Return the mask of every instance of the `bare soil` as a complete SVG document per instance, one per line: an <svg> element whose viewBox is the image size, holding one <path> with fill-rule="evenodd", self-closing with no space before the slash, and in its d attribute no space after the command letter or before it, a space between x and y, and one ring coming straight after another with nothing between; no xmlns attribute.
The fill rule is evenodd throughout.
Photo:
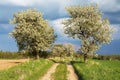
<svg viewBox="0 0 120 80"><path fill-rule="evenodd" d="M67 80L78 80L78 76L76 74L72 65L70 64L68 65L67 66L68 73L67 78L68 76Z"/></svg>
<svg viewBox="0 0 120 80"><path fill-rule="evenodd" d="M68 73L67 76L67 80L79 80L77 75L76 74L72 65L70 63L68 66L67 64L67 69ZM53 79L52 78L52 74L55 72L56 68L59 64L60 63L55 63L48 71L43 77L38 80L55 80Z"/></svg>
<svg viewBox="0 0 120 80"><path fill-rule="evenodd" d="M0 70L8 69L9 68L17 65L24 62L28 61L28 59L20 59L18 60L0 60Z"/></svg>
<svg viewBox="0 0 120 80"><path fill-rule="evenodd" d="M56 67L60 64L59 63L55 63L48 71L41 79L38 80L53 80L51 76L52 76L52 75L55 71Z"/></svg>

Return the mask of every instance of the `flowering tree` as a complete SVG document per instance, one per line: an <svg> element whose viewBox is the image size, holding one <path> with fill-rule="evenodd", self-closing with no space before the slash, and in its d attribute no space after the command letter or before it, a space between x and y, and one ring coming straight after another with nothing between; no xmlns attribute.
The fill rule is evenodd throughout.
<svg viewBox="0 0 120 80"><path fill-rule="evenodd" d="M65 49L66 55L68 56L72 56L74 53L74 48L73 44L69 43L67 43L63 45Z"/></svg>
<svg viewBox="0 0 120 80"><path fill-rule="evenodd" d="M15 38L16 41L19 49L20 51L22 50L26 50L34 53L35 55L36 53L36 57L39 58L39 51L43 51L50 47L53 42L54 42L55 38L54 32L53 28L49 26L47 21L43 19L41 12L37 11L38 10L29 9L28 10L19 12L14 14L14 16L12 20L11 21L12 24L15 24L15 27L11 34L12 37Z"/></svg>
<svg viewBox="0 0 120 80"><path fill-rule="evenodd" d="M52 52L53 56L59 56L60 58L65 55L64 52L65 49L64 48L62 44L55 44L53 48L52 47Z"/></svg>
<svg viewBox="0 0 120 80"><path fill-rule="evenodd" d="M70 18L65 20L63 24L65 25L64 32L66 34L70 37L77 38L81 40L81 50L83 54L84 52L84 60L86 63L87 54L92 53L93 53L101 47L99 46L105 43L109 43L111 40L111 33L113 32L108 20L109 19L103 19L102 16L101 12L99 11L97 6L93 6L91 5L89 6L72 6L67 8L67 10L70 16Z"/></svg>

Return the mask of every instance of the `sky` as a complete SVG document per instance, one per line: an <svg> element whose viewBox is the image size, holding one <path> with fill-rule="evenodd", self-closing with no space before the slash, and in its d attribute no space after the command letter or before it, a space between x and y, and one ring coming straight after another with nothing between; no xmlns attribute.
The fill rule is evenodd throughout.
<svg viewBox="0 0 120 80"><path fill-rule="evenodd" d="M110 22L110 25L115 29L113 34L112 36L112 40L110 44L108 44L102 45L102 46L98 52L98 53L103 54L120 54L120 0L0 0L0 50L5 51L16 51L18 50L17 45L14 39L9 36L9 33L14 29L14 25L9 24L10 19L12 19L14 14L15 13L19 11L29 9L29 8L36 9L42 12L43 13L43 17L48 20L50 25L54 28L55 32L58 36L57 41L56 39L55 43L62 43L60 44L66 43L70 43L74 44L76 50L77 49L80 47L80 41L79 39L75 39L69 38L63 32L63 24L61 24L64 19L69 18L69 16L65 9L65 7L73 5L85 5L94 4L98 4L99 8L99 10L103 12L103 18L108 18Z"/></svg>

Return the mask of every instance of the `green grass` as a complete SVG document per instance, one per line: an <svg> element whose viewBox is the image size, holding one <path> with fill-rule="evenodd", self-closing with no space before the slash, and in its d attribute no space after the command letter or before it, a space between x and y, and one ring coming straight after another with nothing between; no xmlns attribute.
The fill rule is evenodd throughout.
<svg viewBox="0 0 120 80"><path fill-rule="evenodd" d="M61 57L63 58L57 57L52 58L50 59L56 62L67 63L68 63L72 61L78 59L76 60L81 60L78 58L66 57Z"/></svg>
<svg viewBox="0 0 120 80"><path fill-rule="evenodd" d="M67 80L67 68L66 64L59 64L56 69L55 73L52 74L52 75L54 79L55 80Z"/></svg>
<svg viewBox="0 0 120 80"><path fill-rule="evenodd" d="M82 80L120 80L120 61L115 61L101 60L90 60L86 63L74 62L72 63L74 68L75 68L76 71L79 76L79 79Z"/></svg>
<svg viewBox="0 0 120 80"><path fill-rule="evenodd" d="M53 62L49 60L45 59L41 59L39 60L32 60L28 62L23 63L17 66L10 68L9 69L0 71L0 80L37 80L41 77L46 73L50 66L52 66Z"/></svg>

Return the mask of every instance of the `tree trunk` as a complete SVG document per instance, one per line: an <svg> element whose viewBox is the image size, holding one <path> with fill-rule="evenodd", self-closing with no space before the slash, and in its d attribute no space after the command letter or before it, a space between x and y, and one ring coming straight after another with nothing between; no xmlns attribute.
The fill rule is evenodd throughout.
<svg viewBox="0 0 120 80"><path fill-rule="evenodd" d="M36 51L36 59L39 59L39 51Z"/></svg>
<svg viewBox="0 0 120 80"><path fill-rule="evenodd" d="M84 61L86 64L87 58L87 54L85 52L84 57Z"/></svg>
<svg viewBox="0 0 120 80"><path fill-rule="evenodd" d="M69 58L70 56L70 51L68 54Z"/></svg>

